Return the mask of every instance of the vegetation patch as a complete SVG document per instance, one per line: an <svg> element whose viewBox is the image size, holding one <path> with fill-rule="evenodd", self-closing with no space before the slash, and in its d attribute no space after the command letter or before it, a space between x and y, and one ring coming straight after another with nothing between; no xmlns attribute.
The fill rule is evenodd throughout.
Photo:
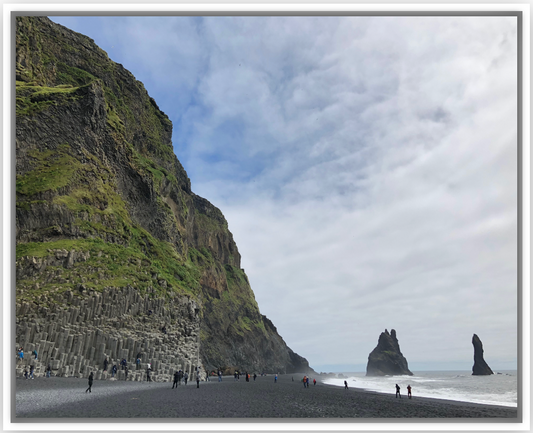
<svg viewBox="0 0 533 433"><path fill-rule="evenodd" d="M39 86L18 81L16 83L16 116L30 116L51 106L63 105L79 99L80 97L76 91L80 88L67 85L62 85L54 87Z"/></svg>
<svg viewBox="0 0 533 433"><path fill-rule="evenodd" d="M69 84L75 86L81 86L89 84L97 78L85 70L79 68L70 66L62 62L57 62L57 81L63 84Z"/></svg>
<svg viewBox="0 0 533 433"><path fill-rule="evenodd" d="M74 175L83 166L78 160L68 154L69 145L63 145L54 150L46 150L42 151L34 150L29 154L35 161L35 168L24 175L17 175L16 182L16 193L27 196L31 196L43 192L51 190L56 190L65 186L71 182Z"/></svg>

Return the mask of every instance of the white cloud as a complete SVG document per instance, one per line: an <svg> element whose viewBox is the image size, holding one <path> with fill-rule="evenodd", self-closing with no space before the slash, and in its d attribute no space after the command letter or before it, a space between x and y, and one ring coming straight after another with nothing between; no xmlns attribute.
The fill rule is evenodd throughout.
<svg viewBox="0 0 533 433"><path fill-rule="evenodd" d="M410 363L463 362L468 365L472 358L471 336L476 332L495 361L505 363L516 359L517 243L516 19L511 17L333 17L285 18L212 17L201 20L165 18L148 21L130 18L108 28L110 41L117 32L125 35L120 44L124 66L133 71L175 123L174 142L177 153L192 180L192 190L219 206L228 220L261 311L271 319L290 347L314 364L364 364L384 328L396 328L401 348Z"/></svg>

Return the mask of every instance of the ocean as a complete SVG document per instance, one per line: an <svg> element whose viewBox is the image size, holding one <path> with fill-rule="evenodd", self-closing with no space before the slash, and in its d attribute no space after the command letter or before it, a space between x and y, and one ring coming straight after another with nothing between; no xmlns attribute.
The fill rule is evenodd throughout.
<svg viewBox="0 0 533 433"><path fill-rule="evenodd" d="M473 376L470 371L433 371L413 372L413 376L366 377L364 372L350 373L341 373L348 378L326 378L323 383L344 387L344 380L348 381L348 386L381 393L395 394L395 384L400 385L402 398L407 396L407 386L411 384L413 399L417 396L503 406L517 407L517 391L518 383L516 370L508 370L499 372L489 376Z"/></svg>

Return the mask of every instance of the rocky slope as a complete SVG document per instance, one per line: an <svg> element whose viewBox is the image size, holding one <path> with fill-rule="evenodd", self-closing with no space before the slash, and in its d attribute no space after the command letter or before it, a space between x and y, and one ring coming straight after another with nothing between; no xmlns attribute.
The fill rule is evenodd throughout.
<svg viewBox="0 0 533 433"><path fill-rule="evenodd" d="M194 194L187 174L174 154L171 141L172 123L129 71L113 61L88 37L71 31L43 17L17 17L16 38L16 343L28 352L39 348L38 368L53 360L54 371L63 375L85 375L101 366L105 355L114 362L125 357L131 364L139 350L143 353L143 365L154 361L165 379L176 367L190 370L199 362L206 369L292 372L310 370L307 361L289 349L270 321L260 312L244 270L240 268L240 255L222 212L206 200Z"/></svg>
<svg viewBox="0 0 533 433"><path fill-rule="evenodd" d="M472 342L474 349L474 363L472 371L472 375L490 375L494 374L493 372L484 359L484 352L482 342L476 334L473 334Z"/></svg>
<svg viewBox="0 0 533 433"><path fill-rule="evenodd" d="M368 360L366 375L371 376L400 375L414 375L408 368L408 364L406 359L401 352L395 330L392 328L390 333L386 330L380 334L376 348L370 353Z"/></svg>

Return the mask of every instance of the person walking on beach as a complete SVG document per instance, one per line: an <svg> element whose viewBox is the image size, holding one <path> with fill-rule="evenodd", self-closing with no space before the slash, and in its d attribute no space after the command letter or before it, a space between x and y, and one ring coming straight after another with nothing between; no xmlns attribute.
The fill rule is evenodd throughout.
<svg viewBox="0 0 533 433"><path fill-rule="evenodd" d="M125 366L125 380L127 380L128 374L128 368L129 367Z"/></svg>
<svg viewBox="0 0 533 433"><path fill-rule="evenodd" d="M411 387L409 384L407 387L408 394L408 398L410 399L412 398Z"/></svg>
<svg viewBox="0 0 533 433"><path fill-rule="evenodd" d="M179 371L176 371L173 376L174 380L173 379L173 384L172 388L173 390L175 386L177 390L179 378Z"/></svg>
<svg viewBox="0 0 533 433"><path fill-rule="evenodd" d="M217 375L218 373L218 381L221 382L222 380L222 372L219 368Z"/></svg>
<svg viewBox="0 0 533 433"><path fill-rule="evenodd" d="M246 382L249 382L249 377L250 377L247 371L245 374L245 378Z"/></svg>
<svg viewBox="0 0 533 433"><path fill-rule="evenodd" d="M26 379L28 379L28 372L27 368L25 368L24 373L25 380Z"/></svg>
<svg viewBox="0 0 533 433"><path fill-rule="evenodd" d="M49 378L50 378L51 371L51 367L49 363L46 369L46 377Z"/></svg>
<svg viewBox="0 0 533 433"><path fill-rule="evenodd" d="M196 376L197 388L199 388L200 378L200 373L199 368L196 373Z"/></svg>
<svg viewBox="0 0 533 433"><path fill-rule="evenodd" d="M277 383L278 375L279 374L275 374L275 383Z"/></svg>
<svg viewBox="0 0 533 433"><path fill-rule="evenodd" d="M346 380L344 381L345 389L348 389L348 384Z"/></svg>
<svg viewBox="0 0 533 433"><path fill-rule="evenodd" d="M309 385L310 379L308 376L306 380L307 380L307 388L309 388Z"/></svg>
<svg viewBox="0 0 533 433"><path fill-rule="evenodd" d="M313 381L314 387L316 384L316 380L314 377Z"/></svg>
<svg viewBox="0 0 533 433"><path fill-rule="evenodd" d="M304 374L303 381L303 385L305 389L307 385L306 379L306 377Z"/></svg>
<svg viewBox="0 0 533 433"><path fill-rule="evenodd" d="M88 385L89 385L86 391L87 394L87 391L91 393L92 392L91 390L93 382L93 372L91 372L88 378Z"/></svg>
<svg viewBox="0 0 533 433"><path fill-rule="evenodd" d="M400 389L400 386L397 384L395 385L396 389L396 398L398 398L398 395L401 399Z"/></svg>
<svg viewBox="0 0 533 433"><path fill-rule="evenodd" d="M150 374L151 371L150 364L149 365L147 368L147 380L148 382L152 382Z"/></svg>
<svg viewBox="0 0 533 433"><path fill-rule="evenodd" d="M184 382L186 386L187 384L188 378L188 374L186 371L184 374Z"/></svg>
<svg viewBox="0 0 533 433"><path fill-rule="evenodd" d="M114 377L117 372L117 366L115 365L114 364L111 371L112 373L112 378Z"/></svg>
<svg viewBox="0 0 533 433"><path fill-rule="evenodd" d="M253 378L254 380L255 381L257 376L255 372Z"/></svg>

